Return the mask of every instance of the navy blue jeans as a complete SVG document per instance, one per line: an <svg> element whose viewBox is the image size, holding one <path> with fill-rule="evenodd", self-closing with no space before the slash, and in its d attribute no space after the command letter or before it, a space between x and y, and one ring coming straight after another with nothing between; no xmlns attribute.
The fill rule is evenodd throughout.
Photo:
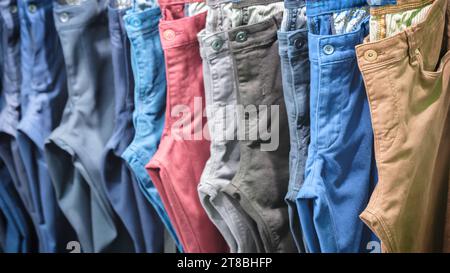
<svg viewBox="0 0 450 273"><path fill-rule="evenodd" d="M35 212L33 219L38 231L41 252L57 252L65 249L67 242L75 239L73 231L57 204L53 187L48 172L47 164L43 155L44 142L54 128L59 124L67 95L66 76L62 51L54 25L52 10L53 1L49 0L40 1L18 0L20 23L21 57L21 111L22 117L18 126L17 138L20 155L24 165L27 181L30 191L31 202Z"/></svg>
<svg viewBox="0 0 450 273"><path fill-rule="evenodd" d="M17 155L17 145L15 139L17 131L17 126L19 122L20 68L20 34L18 10L16 0L2 0L0 3L0 37L1 49L0 54L2 75L0 88L1 92L0 105L0 161L2 161L0 171L0 198L1 202L0 206L6 223L5 243L3 249L6 252L29 252L36 251L37 244L36 237L29 213L23 203L27 201L26 189L20 196L15 189L23 189L22 185L18 178L17 169L14 163L13 155Z"/></svg>

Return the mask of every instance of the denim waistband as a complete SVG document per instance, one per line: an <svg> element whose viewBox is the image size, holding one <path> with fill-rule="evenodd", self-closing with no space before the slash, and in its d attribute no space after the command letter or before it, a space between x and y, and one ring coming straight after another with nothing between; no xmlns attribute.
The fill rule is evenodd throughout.
<svg viewBox="0 0 450 273"><path fill-rule="evenodd" d="M308 51L308 31L305 27L305 29L299 29L294 31L284 32L278 31L279 52L282 57L283 56L287 55L291 52L298 51L296 52Z"/></svg>
<svg viewBox="0 0 450 273"><path fill-rule="evenodd" d="M358 62L361 70L371 67L375 67L381 63L386 63L392 60L397 60L401 58L408 57L410 58L412 63L417 57L417 50L422 48L422 44L429 43L436 40L436 35L442 35L442 33L437 33L436 30L439 25L444 25L447 6L446 7L447 2L444 0L435 0L425 19L420 23L407 29L400 33L391 37L374 42L356 46L356 50L358 57ZM376 52L376 58L367 59L364 54L370 50L374 55ZM422 52L422 54L427 55L427 52Z"/></svg>
<svg viewBox="0 0 450 273"><path fill-rule="evenodd" d="M161 11L159 7L155 7L153 8L148 8L144 10L139 10L129 9L124 17L125 25L127 32L129 37L132 38L141 34L153 31L157 31L157 27L161 16Z"/></svg>
<svg viewBox="0 0 450 273"><path fill-rule="evenodd" d="M347 59L356 58L355 51L356 46L362 43L363 39L369 34L369 30L368 17L355 31L339 35L320 35L309 33L308 39L309 41L309 48L310 60L322 63L326 63L344 60Z"/></svg>
<svg viewBox="0 0 450 273"><path fill-rule="evenodd" d="M340 1L334 0L306 0L307 16L311 17L330 13L337 12L357 7L367 6L366 0L338 0Z"/></svg>
<svg viewBox="0 0 450 273"><path fill-rule="evenodd" d="M306 5L306 1L304 0L284 0L284 4L285 8L289 9L298 8L304 7Z"/></svg>
<svg viewBox="0 0 450 273"><path fill-rule="evenodd" d="M380 6L396 4L397 2L397 0L366 0L369 5L372 6Z"/></svg>
<svg viewBox="0 0 450 273"><path fill-rule="evenodd" d="M55 0L53 8L55 20L55 24L58 30L61 30L74 28L78 28L84 25L90 24L92 20L98 20L98 15L104 13L104 20L107 21L107 14L103 12L105 11L108 4L108 0L86 0L77 5L61 4L56 1Z"/></svg>
<svg viewBox="0 0 450 273"><path fill-rule="evenodd" d="M203 12L190 17L185 17L180 19L174 20L161 20L159 25L161 38L161 42L164 49L172 48L181 46L192 43L198 43L197 35L205 26L206 22L206 18L207 12Z"/></svg>
<svg viewBox="0 0 450 273"><path fill-rule="evenodd" d="M228 32L226 31L215 32L211 34L205 34L205 30L201 31L198 36L199 37L200 51L201 57L204 59L211 59L218 55L220 55L230 50L229 40L228 36Z"/></svg>
<svg viewBox="0 0 450 273"><path fill-rule="evenodd" d="M229 35L231 49L234 51L239 50L246 48L260 46L272 42L277 38L277 32L281 23L282 17L282 12L269 19L252 25L241 26L233 29L228 32L228 37ZM246 37L244 41L237 36L242 37L243 34Z"/></svg>

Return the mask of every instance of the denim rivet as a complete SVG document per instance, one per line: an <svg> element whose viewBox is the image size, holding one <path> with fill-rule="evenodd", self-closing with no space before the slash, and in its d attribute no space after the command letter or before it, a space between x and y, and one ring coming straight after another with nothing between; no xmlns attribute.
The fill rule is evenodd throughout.
<svg viewBox="0 0 450 273"><path fill-rule="evenodd" d="M218 51L222 48L223 42L221 39L217 39L213 41L212 40L211 46L213 50Z"/></svg>
<svg viewBox="0 0 450 273"><path fill-rule="evenodd" d="M294 46L298 49L300 49L303 45L303 41L302 43L301 39L295 39L294 42Z"/></svg>
<svg viewBox="0 0 450 273"><path fill-rule="evenodd" d="M176 34L174 30L170 29L168 29L164 31L163 34L164 39L170 41L174 39L175 39Z"/></svg>
<svg viewBox="0 0 450 273"><path fill-rule="evenodd" d="M326 55L330 55L334 53L335 49L332 45L326 45L323 47L323 51Z"/></svg>
<svg viewBox="0 0 450 273"><path fill-rule="evenodd" d="M136 27L139 27L141 24L141 20L137 18L133 18L131 21L131 24Z"/></svg>
<svg viewBox="0 0 450 273"><path fill-rule="evenodd" d="M28 7L28 11L31 13L35 13L37 9L37 6L34 4L29 4Z"/></svg>
<svg viewBox="0 0 450 273"><path fill-rule="evenodd" d="M64 12L59 16L61 22L64 23L65 23L70 20L68 19L70 18L68 13Z"/></svg>
<svg viewBox="0 0 450 273"><path fill-rule="evenodd" d="M236 35L236 41L240 42L244 42L246 41L248 37L247 38L247 33L243 31L239 31Z"/></svg>
<svg viewBox="0 0 450 273"><path fill-rule="evenodd" d="M13 14L17 13L18 9L16 5L11 5L10 8L10 12Z"/></svg>
<svg viewBox="0 0 450 273"><path fill-rule="evenodd" d="M372 62L376 60L377 60L378 56L377 52L374 50L367 50L364 54L364 59L365 57L366 61Z"/></svg>

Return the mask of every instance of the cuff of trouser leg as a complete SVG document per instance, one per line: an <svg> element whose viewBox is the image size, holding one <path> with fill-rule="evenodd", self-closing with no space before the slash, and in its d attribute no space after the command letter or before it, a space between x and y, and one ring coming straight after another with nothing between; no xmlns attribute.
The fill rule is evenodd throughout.
<svg viewBox="0 0 450 273"><path fill-rule="evenodd" d="M206 18L207 12L203 12L194 16L188 17L183 18L175 20L161 20L159 25L160 31L161 41L163 49L173 48L176 47L192 43L198 43L197 35L205 26L206 22Z"/></svg>

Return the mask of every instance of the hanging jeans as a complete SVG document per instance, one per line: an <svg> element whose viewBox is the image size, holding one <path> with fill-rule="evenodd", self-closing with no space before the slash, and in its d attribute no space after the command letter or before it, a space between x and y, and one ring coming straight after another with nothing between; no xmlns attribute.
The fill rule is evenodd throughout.
<svg viewBox="0 0 450 273"><path fill-rule="evenodd" d="M2 98L3 106L0 113L0 157L4 162L19 193L25 206L30 214L34 211L32 207L30 193L26 179L20 179L18 169L22 175L26 175L22 164L15 166L16 160L20 161L19 153L16 140L17 128L20 116L20 84L21 80L20 61L20 31L18 9L16 0L2 0L0 3L0 20L2 21L3 31L1 38L3 48L0 54L3 60L2 65L3 70L1 79L2 85Z"/></svg>
<svg viewBox="0 0 450 273"><path fill-rule="evenodd" d="M208 11L206 28L199 33L200 50L203 61L203 72L205 84L205 100L207 109L208 126L211 139L210 157L205 166L198 189L201 202L210 219L217 227L227 242L230 248L230 252L246 253L251 252L263 252L264 248L257 227L249 215L242 209L240 205L222 191L231 181L239 168L240 150L237 135L237 93L234 72L233 55L230 49L228 31L238 26L256 23L272 17L283 9L282 3L276 3L269 5L255 5L250 7L234 8L232 2L220 5L209 0L210 9Z"/></svg>
<svg viewBox="0 0 450 273"><path fill-rule="evenodd" d="M5 239L3 247L3 252L16 253L26 253L33 252L37 250L36 240L33 227L30 219L17 193L6 166L0 163L0 211L4 216L6 223L6 230Z"/></svg>
<svg viewBox="0 0 450 273"><path fill-rule="evenodd" d="M286 201L288 205L289 218L291 231L299 252L306 252L304 243L296 201L297 194L304 181L305 168L310 137L309 98L310 68L308 52L308 35L306 23L305 5L305 1L289 0L284 0L285 8L283 20L278 36L283 83L283 89L289 124L290 140L290 158L289 162L290 176L288 192L286 196Z"/></svg>
<svg viewBox="0 0 450 273"><path fill-rule="evenodd" d="M161 142L159 148L154 156L146 167L156 188L160 194L165 207L180 240L185 252L227 252L228 248L224 240L203 209L198 196L197 187L206 162L209 157L209 142L202 133L208 129L203 127L206 123L206 119L203 114L204 96L202 65L197 38L197 33L205 27L206 13L200 13L186 18L184 8L187 1L161 0L160 4L163 18L160 22L159 27L165 60L167 85L167 93L166 112Z"/></svg>
<svg viewBox="0 0 450 273"><path fill-rule="evenodd" d="M21 91L21 113L22 117L18 126L17 140L20 157L23 162L33 208L36 210L33 219L39 238L40 252L58 252L64 250L67 243L75 238L73 231L57 204L53 187L48 172L43 150L45 140L59 123L67 96L66 77L63 56L53 20L51 0L40 1L18 0L20 20L21 60L21 74L22 78Z"/></svg>
<svg viewBox="0 0 450 273"><path fill-rule="evenodd" d="M368 243L377 239L357 216L364 210L377 179L373 150L373 135L368 104L361 75L356 62L355 46L361 43L368 34L368 14L365 0L356 0L336 1L332 0L314 1L307 0L309 58L311 65L311 83L310 96L311 142L309 147L305 173L305 180L297 195L297 205L307 250L311 252L367 252Z"/></svg>
<svg viewBox="0 0 450 273"><path fill-rule="evenodd" d="M161 252L163 245L163 227L154 209L140 191L139 186L127 164L120 156L132 140L135 131L132 122L132 114L134 106L133 97L134 84L130 56L130 44L126 35L123 17L128 9L120 9L114 6L111 0L109 10L109 26L111 42L115 95L114 132L105 147L102 160L102 180L107 191L110 202L117 214L122 220L133 241L135 252Z"/></svg>
<svg viewBox="0 0 450 273"><path fill-rule="evenodd" d="M361 214L361 218L381 238L383 252L441 252L444 241L444 233L450 163L450 69L449 24L450 0L435 0L423 21L407 28L395 35L357 47L358 63L363 75L370 107L375 139L375 153L379 175L379 181L367 207ZM370 14L383 16L393 13L421 7L431 2L424 0L398 1L397 5L386 7L373 7Z"/></svg>
<svg viewBox="0 0 450 273"><path fill-rule="evenodd" d="M1 37L3 48L0 54L3 58L2 89L2 95L3 107L0 114L0 158L4 162L22 203L26 210L24 218L29 222L30 215L35 215L36 211L32 205L31 200L30 190L27 182L25 170L19 154L16 138L20 115L20 85L21 81L20 58L20 26L17 2L16 0L2 0L0 3L0 19L3 23L3 33ZM35 232L34 227L28 227L35 238Z"/></svg>
<svg viewBox="0 0 450 273"><path fill-rule="evenodd" d="M56 27L63 47L64 59L68 77L68 88L69 97L66 105L61 123L53 132L46 143L45 150L50 173L59 205L76 231L83 252L134 252L133 241L114 211L108 199L105 187L101 184L102 174L102 153L113 131L114 119L114 87L112 57L107 15L108 1L85 0L78 4L54 4L54 15Z"/></svg>
<svg viewBox="0 0 450 273"><path fill-rule="evenodd" d="M238 135L240 150L240 162L238 170L232 181L222 190L249 215L257 228L264 252L295 252L295 246L289 228L289 221L287 204L283 201L288 189L289 175L289 134L287 117L283 94L277 34L282 18L282 11L270 18L255 24L240 26L229 31L230 47L233 56L234 72L236 76L238 111ZM243 1L235 5L242 7L251 4Z"/></svg>
<svg viewBox="0 0 450 273"><path fill-rule="evenodd" d="M128 11L124 18L125 26L131 46L131 60L134 76L135 87L134 90L134 101L133 122L135 130L135 134L131 142L122 153L122 158L126 161L133 172L137 183L142 191L143 196L147 198L158 214L160 219L155 221L159 226L163 222L167 229L174 239L178 241L175 232L162 203L161 198L153 184L149 175L146 171L145 166L155 153L158 147L164 125L166 94L166 84L164 64L164 57L159 35L158 27L158 23L161 17L160 9L157 7L147 7L142 10L138 8L133 8ZM181 246L178 242L178 249L182 250Z"/></svg>

